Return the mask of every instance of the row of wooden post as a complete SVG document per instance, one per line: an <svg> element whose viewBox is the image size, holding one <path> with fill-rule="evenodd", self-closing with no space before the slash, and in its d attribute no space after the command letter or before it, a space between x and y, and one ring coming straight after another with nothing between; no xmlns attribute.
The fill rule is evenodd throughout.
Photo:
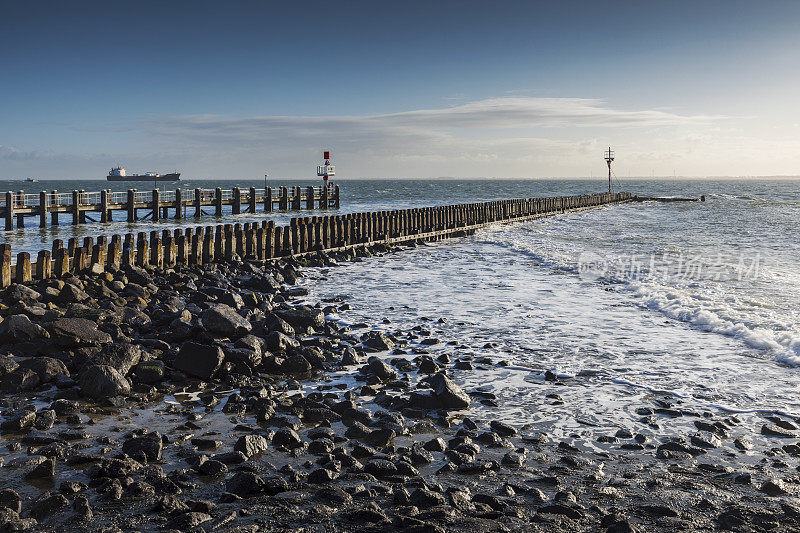
<svg viewBox="0 0 800 533"><path fill-rule="evenodd" d="M72 237L65 248L62 240L53 241L52 250L41 250L33 263L28 252L17 253L16 264L12 265L11 245L0 244L0 284L5 288L13 282L21 283L61 277L67 273L78 273L90 270L97 272L128 265L158 268L169 268L181 265L196 265L233 260L234 256L247 260L265 260L317 251L342 249L373 243L439 239L495 222L526 218L629 200L630 193L603 194L577 196L522 199L400 210L293 218L288 226L277 226L271 221L193 227L133 234L83 238L83 243Z"/></svg>
<svg viewBox="0 0 800 533"><path fill-rule="evenodd" d="M156 188L152 192L151 200L144 202L136 202L136 189L128 189L125 202L117 204L111 203L110 190L100 190L100 204L86 203L87 193L82 190L72 191L68 214L72 215L72 224L85 224L87 212L100 212L100 222L111 222L113 209L127 211L127 222L135 222L138 218L138 209L148 210L153 221L168 217L168 209L174 209L174 219L182 219L186 214L187 209L194 208L194 217L202 217L204 202L211 202L215 216L221 216L223 212L223 190L217 187L213 192L199 188L194 190L194 199L184 199L182 189L175 189L175 199L166 202L161 199L162 192ZM315 199L315 188L311 186L305 188L280 186L274 196L272 187L262 188L249 187L246 205L247 212L256 213L258 209L257 192L264 191L261 200L264 212L272 212L276 202L279 210L315 209L315 204L319 209L340 208L339 186L321 187L319 199ZM47 212L51 214L51 225L55 226L59 224L59 207L64 207L57 202L58 191L40 191L39 196L39 204L32 206L25 205L23 191L18 193L6 192L5 197L4 217L6 230L13 230L13 220L16 215L18 228L23 228L25 216L39 216L39 227L47 227ZM242 190L237 187L232 189L231 205L233 214L240 214L242 210ZM22 213L18 209L35 207L34 212Z"/></svg>

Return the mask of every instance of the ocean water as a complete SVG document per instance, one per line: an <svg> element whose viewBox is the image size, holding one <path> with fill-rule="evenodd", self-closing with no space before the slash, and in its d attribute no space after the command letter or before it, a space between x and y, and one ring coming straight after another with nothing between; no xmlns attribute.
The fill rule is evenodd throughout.
<svg viewBox="0 0 800 533"><path fill-rule="evenodd" d="M468 237L441 242L320 271L308 283L315 297L343 297L354 309L338 316L347 323L365 321L387 331L405 330L421 324L442 341L456 340L460 346L437 345L429 350L435 355L443 351L455 358L488 356L509 366L486 365L484 370L455 372L455 379L468 390L479 389L499 395L499 406L479 407L486 418L498 418L566 434L589 427L642 429L637 408L672 405L702 413L735 413L757 432L763 416L773 413L796 417L800 414L800 245L796 236L800 221L800 181L733 180L725 181L624 182L624 189L637 193L669 195L707 195L705 203L636 203L564 214L533 221L493 226ZM571 194L590 190L592 184L575 182L528 184L533 191L526 195L525 184L499 182L482 185L513 190L508 196ZM443 199L443 188L459 200L462 186L430 183ZM557 386L544 381L546 369L561 377ZM547 394L557 394L564 400L548 398Z"/></svg>
<svg viewBox="0 0 800 533"><path fill-rule="evenodd" d="M705 203L636 203L563 214L539 220L492 226L467 237L439 242L338 267L312 270L307 281L312 299L342 297L354 308L336 317L346 323L368 322L388 331L406 331L421 323L442 341L457 340L458 346L442 343L427 349L436 354L444 352L454 357L487 357L508 366L481 365L474 371L456 371L455 380L469 390L480 388L499 396L499 406L479 406L484 415L566 433L589 427L638 427L636 410L644 405L680 405L697 411L736 412L754 425L765 412L800 416L800 239L800 180L621 180L619 189L646 195L707 195ZM426 206L506 198L579 194L604 190L599 180L469 181L362 181L341 181L342 212ZM144 231L177 226L173 220L153 224L121 222L15 230L2 234L16 251L48 247L53 238ZM105 182L26 183L27 189L96 190ZM272 219L282 224L297 213L223 215L222 222ZM183 182L182 188L204 187L263 186L263 181L243 182ZM561 377L557 385L544 381L546 369ZM271 181L271 186L313 183ZM203 226L220 222L212 217L204 217ZM18 182L7 187L19 190Z"/></svg>

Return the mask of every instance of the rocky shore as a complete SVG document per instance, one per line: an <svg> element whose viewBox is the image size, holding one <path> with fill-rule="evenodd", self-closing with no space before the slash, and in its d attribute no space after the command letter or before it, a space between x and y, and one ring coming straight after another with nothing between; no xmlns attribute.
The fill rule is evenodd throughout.
<svg viewBox="0 0 800 533"><path fill-rule="evenodd" d="M434 338L427 324L387 334L368 327L345 326L330 316L347 312L347 301L314 302L297 282L305 267L332 267L360 256L393 251L382 247L294 260L232 262L154 271L133 266L8 287L0 301L0 408L0 530L123 531L614 531L784 531L800 528L798 424L790 418L766 414L756 435L735 416L687 409L678 402L656 398L638 411L642 428L682 420L671 437L658 440L628 430L558 439L486 417L478 407L498 401L491 393L460 388L456 374L503 362L456 354L434 346L458 347L458 340ZM549 375L548 400L560 402L555 375Z"/></svg>

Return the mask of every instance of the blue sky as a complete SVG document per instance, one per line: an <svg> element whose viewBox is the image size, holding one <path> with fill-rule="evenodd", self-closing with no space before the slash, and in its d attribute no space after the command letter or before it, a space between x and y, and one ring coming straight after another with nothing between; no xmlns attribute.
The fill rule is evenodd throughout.
<svg viewBox="0 0 800 533"><path fill-rule="evenodd" d="M159 2L46 2L4 6L0 27L0 177L99 178L116 162L136 171L180 169L186 177L257 178L268 168L274 177L310 177L323 147L332 149L340 177L528 177L601 175L604 168L601 151L609 143L618 151L617 175L800 175L800 104L795 96L800 78L800 2L345 2Z"/></svg>

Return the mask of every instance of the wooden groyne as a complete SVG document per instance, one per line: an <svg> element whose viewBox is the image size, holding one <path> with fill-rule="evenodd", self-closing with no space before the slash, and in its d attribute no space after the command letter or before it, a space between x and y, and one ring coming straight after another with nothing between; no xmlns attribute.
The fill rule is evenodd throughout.
<svg viewBox="0 0 800 533"><path fill-rule="evenodd" d="M61 240L54 241L52 249L39 251L35 263L28 252L19 252L13 265L11 245L0 244L0 287L7 287L13 282L22 283L57 278L70 274L89 272L97 274L129 265L147 268L169 268L185 265L199 265L212 262L231 261L237 258L261 261L324 251L330 252L382 243L394 244L412 241L429 241L468 234L479 228L495 223L526 220L574 210L631 201L630 193L579 195L576 196L521 199L388 211L355 213L342 215L293 218L287 226L277 226L271 221L191 227L122 235L87 237L81 243L72 237L65 248Z"/></svg>
<svg viewBox="0 0 800 533"><path fill-rule="evenodd" d="M42 191L37 194L27 194L23 192L7 192L0 213L4 220L6 230L13 230L15 217L18 229L24 227L26 217L36 217L40 227L45 227L50 213L50 225L59 225L59 214L71 215L71 224L82 224L88 222L108 222L113 220L113 211L125 211L127 222L134 222L138 220L181 219L189 216L200 217L206 214L204 207L212 207L214 216L221 216L223 206L230 205L233 214L264 211L338 208L340 204L339 187L330 185L326 187L296 187L260 188L204 189L164 191L156 189L149 191L130 190L119 192L105 190L94 192L74 190L70 193L54 191ZM142 209L146 213L139 218Z"/></svg>

